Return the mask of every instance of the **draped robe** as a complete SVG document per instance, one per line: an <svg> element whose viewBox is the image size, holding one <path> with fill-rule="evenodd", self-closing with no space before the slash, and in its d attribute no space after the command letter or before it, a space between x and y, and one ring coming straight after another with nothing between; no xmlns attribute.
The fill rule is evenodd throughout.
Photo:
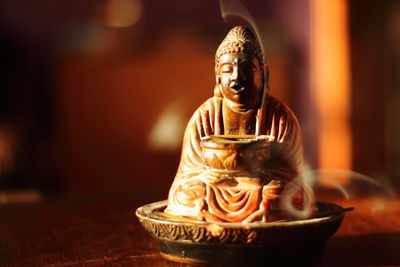
<svg viewBox="0 0 400 267"><path fill-rule="evenodd" d="M176 176L170 190L168 198L168 205L165 211L167 215L217 222L248 222L260 220L266 221L265 216L268 211L267 204L268 200L279 198L279 186L274 182L277 181L284 186L285 182L293 179L298 175L299 167L302 162L303 152L301 134L297 119L288 107L270 95L267 95L261 108L258 109L256 117L256 135L270 143L270 158L263 165L263 175L258 182L249 182L245 179L237 179L237 183L213 183L209 173L202 161L202 148L199 143L208 136L217 135L224 135L224 118L222 113L223 99L215 96L209 99L198 108L190 119L185 132L180 163Z"/></svg>

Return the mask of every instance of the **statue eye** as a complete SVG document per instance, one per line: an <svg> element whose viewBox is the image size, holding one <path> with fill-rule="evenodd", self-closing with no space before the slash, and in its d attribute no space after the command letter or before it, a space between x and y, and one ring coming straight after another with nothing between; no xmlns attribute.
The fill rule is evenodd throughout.
<svg viewBox="0 0 400 267"><path fill-rule="evenodd" d="M228 64L225 64L221 66L221 72L224 73L230 73L234 70L233 69L232 65Z"/></svg>
<svg viewBox="0 0 400 267"><path fill-rule="evenodd" d="M242 66L242 67L245 71L249 73L253 73L258 71L257 66L254 64L248 63L244 63Z"/></svg>

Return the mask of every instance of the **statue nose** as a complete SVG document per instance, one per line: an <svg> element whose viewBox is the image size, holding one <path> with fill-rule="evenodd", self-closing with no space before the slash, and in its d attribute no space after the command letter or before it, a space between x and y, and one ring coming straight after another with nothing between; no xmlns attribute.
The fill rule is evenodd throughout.
<svg viewBox="0 0 400 267"><path fill-rule="evenodd" d="M230 88L235 89L233 90L240 91L238 90L242 89L242 85L241 85L236 81L232 81L230 84Z"/></svg>

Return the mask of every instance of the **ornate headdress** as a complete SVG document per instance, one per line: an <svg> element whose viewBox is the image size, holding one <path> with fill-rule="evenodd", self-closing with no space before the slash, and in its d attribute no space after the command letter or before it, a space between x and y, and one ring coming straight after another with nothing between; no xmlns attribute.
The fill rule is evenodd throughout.
<svg viewBox="0 0 400 267"><path fill-rule="evenodd" d="M215 67L217 75L218 73L218 67L221 56L225 54L232 53L250 53L254 55L258 58L261 66L265 65L264 64L264 56L262 50L256 37L250 29L246 27L242 26L237 26L230 30L230 31L220 45L217 50L215 58Z"/></svg>

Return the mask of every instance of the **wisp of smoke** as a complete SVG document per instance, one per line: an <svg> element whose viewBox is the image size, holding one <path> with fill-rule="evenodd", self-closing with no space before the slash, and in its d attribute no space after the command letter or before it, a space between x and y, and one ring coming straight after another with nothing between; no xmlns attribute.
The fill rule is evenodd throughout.
<svg viewBox="0 0 400 267"><path fill-rule="evenodd" d="M248 25L252 30L255 34L257 38L260 43L260 46L264 55L265 55L262 39L259 32L255 22L253 18L248 11L239 0L220 0L220 7L221 15L226 23L229 23L229 19L237 18L241 19L248 24ZM266 81L264 84L265 89L268 87L266 65L264 65L264 81Z"/></svg>
<svg viewBox="0 0 400 267"><path fill-rule="evenodd" d="M319 169L311 170L309 169L302 172L300 176L288 183L281 196L281 208L289 215L299 219L305 219L311 217L315 208L315 199L314 192L324 187L328 187L337 191L347 200L357 196L357 193L364 197L374 198L378 196L393 197L394 193L390 186L378 181L378 180L355 171L340 169ZM335 180L334 177L346 177L347 179L346 185L340 183ZM300 195L303 198L301 207L295 204Z"/></svg>

